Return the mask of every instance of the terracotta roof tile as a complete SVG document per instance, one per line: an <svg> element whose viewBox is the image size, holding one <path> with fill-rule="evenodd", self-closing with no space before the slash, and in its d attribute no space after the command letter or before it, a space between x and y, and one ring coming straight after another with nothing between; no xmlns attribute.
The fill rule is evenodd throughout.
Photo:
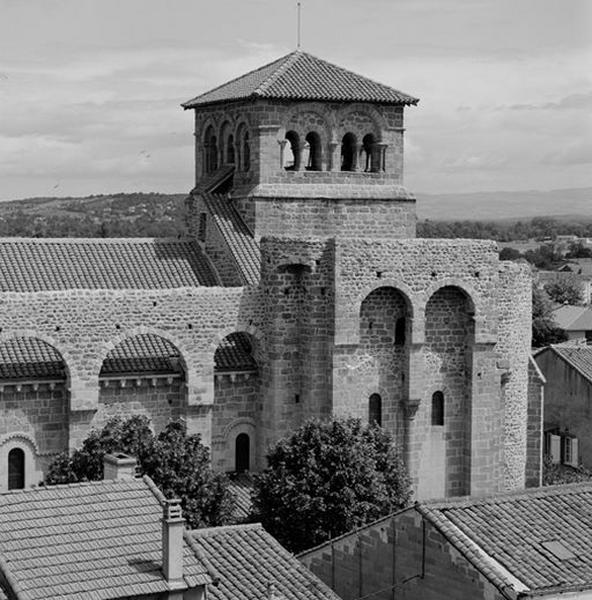
<svg viewBox="0 0 592 600"><path fill-rule="evenodd" d="M53 379L66 379L66 374L61 355L50 345L36 338L15 338L0 342L0 379L9 380L14 380L34 378Z"/></svg>
<svg viewBox="0 0 592 600"><path fill-rule="evenodd" d="M417 104L418 99L304 52L297 50L266 65L237 78L182 104L185 109L194 108L202 105L248 98L273 98L277 99L363 102L406 105Z"/></svg>
<svg viewBox="0 0 592 600"><path fill-rule="evenodd" d="M155 334L142 334L126 339L109 352L102 365L101 376L129 373L133 374L140 373L178 373L182 371L180 351L169 341Z"/></svg>
<svg viewBox="0 0 592 600"><path fill-rule="evenodd" d="M254 488L253 476L249 473L235 473L230 476L229 490L234 495L235 504L233 514L233 518L236 523L244 522L250 516L252 509L252 504L251 493Z"/></svg>
<svg viewBox="0 0 592 600"><path fill-rule="evenodd" d="M0 242L0 291L25 292L77 289L158 289L217 285L216 278L208 260L195 241L187 240L175 240L152 238L74 239L2 238Z"/></svg>
<svg viewBox="0 0 592 600"><path fill-rule="evenodd" d="M252 347L248 335L242 332L236 332L224 338L216 350L214 355L215 367L216 371L251 371L257 369L257 364L252 355Z"/></svg>
<svg viewBox="0 0 592 600"><path fill-rule="evenodd" d="M517 579L530 591L551 589L592 588L592 557L589 550L592 545L592 482L546 487L485 498L469 498L416 505L417 509L440 528L481 570L502 587L516 585L512 577ZM550 549L549 542L559 542L558 547L566 549L571 558L561 558Z"/></svg>
<svg viewBox="0 0 592 600"><path fill-rule="evenodd" d="M267 600L273 597L272 589L278 597L287 600L339 600L338 596L309 571L290 553L258 524L251 524L195 530L191 533L207 559L215 569L220 579L218 585L208 587L208 596L214 600Z"/></svg>
<svg viewBox="0 0 592 600"><path fill-rule="evenodd" d="M54 486L0 493L0 568L5 579L19 598L38 600L49 598L68 598L72 600L105 599L166 592L168 585L162 574L161 535L162 495L148 478ZM196 556L189 545L184 543L184 570L186 583L191 587L209 583L211 579L205 566Z"/></svg>
<svg viewBox="0 0 592 600"><path fill-rule="evenodd" d="M230 200L223 196L209 193L202 193L201 196L209 211L213 221L225 242L245 285L257 285L260 277L260 249L251 232Z"/></svg>

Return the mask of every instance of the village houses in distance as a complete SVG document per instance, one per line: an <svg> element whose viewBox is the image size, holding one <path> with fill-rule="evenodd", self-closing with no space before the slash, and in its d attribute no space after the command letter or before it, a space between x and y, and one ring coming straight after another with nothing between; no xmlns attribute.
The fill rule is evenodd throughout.
<svg viewBox="0 0 592 600"><path fill-rule="evenodd" d="M592 598L592 482L543 486L543 458L560 467L592 466L592 345L592 321L587 307L564 307L566 330L576 322L567 342L531 351L533 274L527 263L500 259L495 241L416 238L416 201L403 181L405 110L421 110L417 98L298 50L183 103L194 114L195 184L185 202L189 238L2 238L0 249L0 599L305 600ZM147 415L156 432L179 418L210 447L212 468L223 473L255 474L265 468L267 448L309 420L352 416L380 426L395 438L411 480L413 498L410 506L293 556L257 522L189 530L178 500L167 498L148 476L137 476L135 458L121 453L106 454L103 481L40 486L54 457L79 447L88 434L115 416Z"/></svg>

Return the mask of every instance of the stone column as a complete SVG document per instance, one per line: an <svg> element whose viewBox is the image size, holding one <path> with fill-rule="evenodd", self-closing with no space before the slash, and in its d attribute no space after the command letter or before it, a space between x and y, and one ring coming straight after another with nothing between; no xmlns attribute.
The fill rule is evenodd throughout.
<svg viewBox="0 0 592 600"><path fill-rule="evenodd" d="M330 170L334 172L341 170L340 158L341 158L340 154L340 150L341 146L338 142L334 141L329 142Z"/></svg>
<svg viewBox="0 0 592 600"><path fill-rule="evenodd" d="M286 144L288 143L288 140L284 139L282 140L278 140L278 144L280 148L280 169L284 169L284 160Z"/></svg>
<svg viewBox="0 0 592 600"><path fill-rule="evenodd" d="M386 172L386 152L388 144L380 142L376 144L376 148L377 166L378 168L372 170L374 171Z"/></svg>

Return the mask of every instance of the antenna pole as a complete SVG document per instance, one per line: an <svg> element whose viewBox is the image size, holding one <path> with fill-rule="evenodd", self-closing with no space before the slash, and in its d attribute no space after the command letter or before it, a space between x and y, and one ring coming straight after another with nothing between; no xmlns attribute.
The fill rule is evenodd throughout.
<svg viewBox="0 0 592 600"><path fill-rule="evenodd" d="M301 45L301 2L297 2L297 48L300 49Z"/></svg>

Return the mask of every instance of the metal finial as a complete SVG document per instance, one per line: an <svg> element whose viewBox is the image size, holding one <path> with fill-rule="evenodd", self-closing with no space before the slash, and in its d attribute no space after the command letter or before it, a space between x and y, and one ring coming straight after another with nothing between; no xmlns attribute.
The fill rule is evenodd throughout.
<svg viewBox="0 0 592 600"><path fill-rule="evenodd" d="M297 48L300 49L301 45L301 2L298 2L297 5Z"/></svg>

